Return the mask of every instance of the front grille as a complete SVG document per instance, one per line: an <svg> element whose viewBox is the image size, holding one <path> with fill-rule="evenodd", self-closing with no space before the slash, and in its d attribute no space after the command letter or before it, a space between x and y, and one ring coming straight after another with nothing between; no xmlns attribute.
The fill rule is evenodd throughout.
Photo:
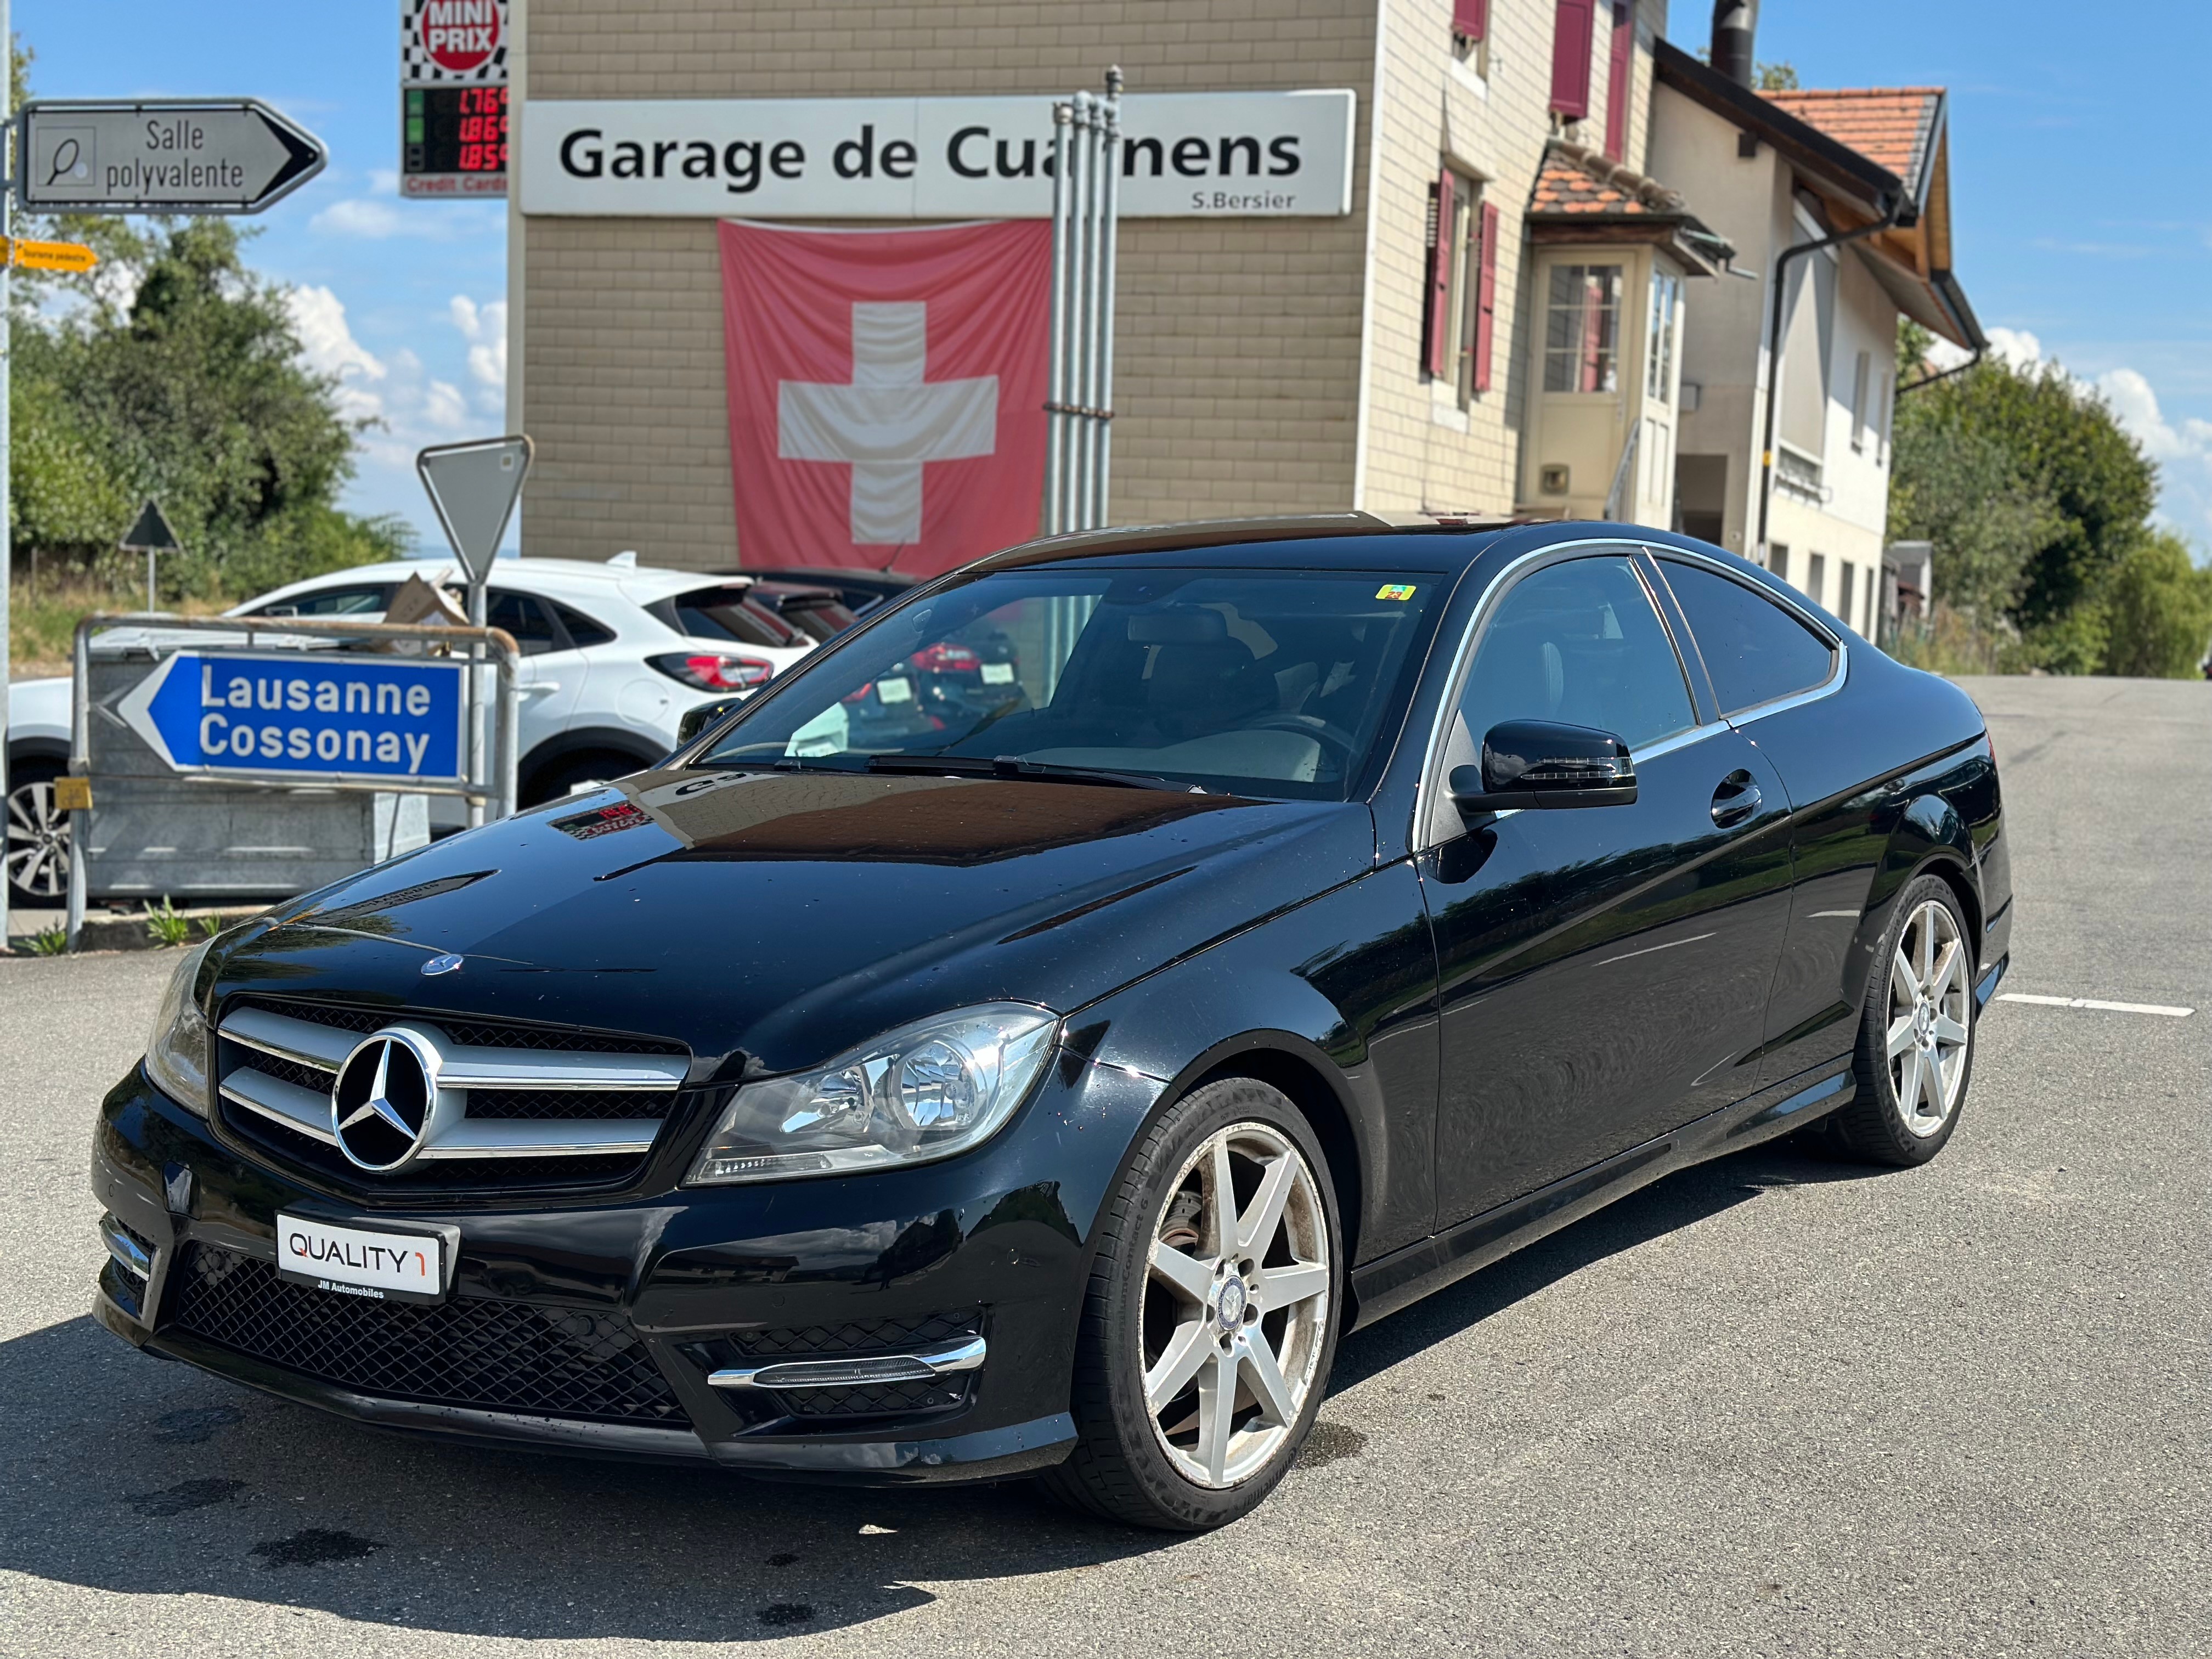
<svg viewBox="0 0 2212 1659"><path fill-rule="evenodd" d="M665 1118L677 1098L673 1092L647 1091L567 1091L473 1089L468 1091L467 1115L470 1118L539 1121Z"/></svg>
<svg viewBox="0 0 2212 1659"><path fill-rule="evenodd" d="M350 1194L414 1194L608 1187L632 1181L641 1172L659 1127L678 1110L688 1049L664 1040L252 994L232 1000L221 1024L222 1121L256 1147ZM394 1173L368 1173L351 1163L331 1141L328 1099L338 1079L338 1064L360 1039L398 1022L419 1026L447 1058L441 1085L454 1093L427 1127L422 1152Z"/></svg>
<svg viewBox="0 0 2212 1659"><path fill-rule="evenodd" d="M666 1381L624 1321L602 1315L527 1304L456 1297L437 1305L380 1302L328 1292L282 1280L270 1262L201 1243L188 1246L174 1274L173 1327L301 1376L380 1397L580 1419L689 1427L687 1418Z"/></svg>
<svg viewBox="0 0 2212 1659"><path fill-rule="evenodd" d="M975 1335L981 1332L981 1309L902 1319L891 1318L842 1322L836 1325L759 1329L732 1333L732 1340L743 1353L754 1358L910 1352Z"/></svg>

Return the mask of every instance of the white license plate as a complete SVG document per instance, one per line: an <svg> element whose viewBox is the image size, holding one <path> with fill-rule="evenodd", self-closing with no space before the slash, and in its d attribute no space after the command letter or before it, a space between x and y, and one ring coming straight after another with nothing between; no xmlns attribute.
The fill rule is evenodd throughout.
<svg viewBox="0 0 2212 1659"><path fill-rule="evenodd" d="M330 1291L379 1299L436 1302L443 1299L445 1283L442 1238L438 1236L395 1232L333 1224L282 1213L276 1218L279 1276Z"/></svg>

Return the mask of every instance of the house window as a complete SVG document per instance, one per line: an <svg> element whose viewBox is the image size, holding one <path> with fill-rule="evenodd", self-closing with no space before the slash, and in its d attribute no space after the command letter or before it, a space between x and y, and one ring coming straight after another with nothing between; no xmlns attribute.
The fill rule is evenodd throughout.
<svg viewBox="0 0 2212 1659"><path fill-rule="evenodd" d="M1786 582L1790 580L1790 548L1785 544L1776 543L1770 545L1768 568L1778 579Z"/></svg>
<svg viewBox="0 0 2212 1659"><path fill-rule="evenodd" d="M1453 0L1452 44L1455 56L1480 76L1488 77L1487 15L1490 0Z"/></svg>
<svg viewBox="0 0 2212 1659"><path fill-rule="evenodd" d="M1808 579L1803 589L1816 604L1825 603L1826 558L1824 555L1816 552L1810 555Z"/></svg>
<svg viewBox="0 0 2212 1659"><path fill-rule="evenodd" d="M1543 390L1561 392L1613 392L1618 391L1619 323L1624 269L1619 265L1560 264L1551 268L1548 294Z"/></svg>
<svg viewBox="0 0 2212 1659"><path fill-rule="evenodd" d="M1682 278L1655 270L1650 285L1650 303L1648 336L1645 397L1662 403L1673 402L1674 357L1682 295Z"/></svg>
<svg viewBox="0 0 2212 1659"><path fill-rule="evenodd" d="M1886 373L1881 379L1879 405L1880 445L1877 459L1880 463L1887 465L1888 461L1894 398L1893 380L1892 374Z"/></svg>
<svg viewBox="0 0 2212 1659"><path fill-rule="evenodd" d="M1452 383L1461 407L1468 406L1474 394L1489 389L1495 297L1495 266L1499 217L1497 208L1483 200L1480 183L1445 168L1432 188L1428 237L1429 302L1425 322L1424 364L1431 380Z"/></svg>
<svg viewBox="0 0 2212 1659"><path fill-rule="evenodd" d="M1849 625L1853 608L1856 568L1848 562L1839 562L1838 576L1838 601L1836 613Z"/></svg>
<svg viewBox="0 0 2212 1659"><path fill-rule="evenodd" d="M1871 368L1870 353L1863 350L1856 354L1851 398L1851 447L1855 452L1863 452L1868 431L1868 414L1867 401Z"/></svg>

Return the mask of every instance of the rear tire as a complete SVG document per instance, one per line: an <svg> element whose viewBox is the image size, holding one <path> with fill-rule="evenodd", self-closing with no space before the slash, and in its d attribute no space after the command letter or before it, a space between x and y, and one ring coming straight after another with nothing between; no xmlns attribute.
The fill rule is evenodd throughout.
<svg viewBox="0 0 2212 1659"><path fill-rule="evenodd" d="M1851 1159L1890 1167L1911 1167L1927 1163L1941 1152L1954 1131L1970 1082L1976 1030L1973 936L1954 891L1939 877L1923 875L1905 886L1879 951L1864 997L1854 1065L1856 1098L1826 1121L1831 1148Z"/></svg>
<svg viewBox="0 0 2212 1659"><path fill-rule="evenodd" d="M1079 1438L1070 1458L1042 1477L1047 1489L1072 1505L1131 1524L1185 1533L1208 1530L1239 1518L1261 1502L1292 1463L1319 1409L1333 1361L1343 1304L1343 1239L1326 1159L1308 1123L1285 1095L1254 1079L1236 1078L1203 1086L1171 1108L1147 1130L1106 1206L1082 1315L1071 1402Z"/></svg>

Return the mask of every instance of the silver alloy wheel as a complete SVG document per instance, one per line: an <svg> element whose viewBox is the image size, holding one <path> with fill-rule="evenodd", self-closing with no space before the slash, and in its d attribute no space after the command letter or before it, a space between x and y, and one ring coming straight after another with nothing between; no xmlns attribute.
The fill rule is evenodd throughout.
<svg viewBox="0 0 2212 1659"><path fill-rule="evenodd" d="M42 778L21 784L8 794L3 864L6 878L19 892L37 898L59 901L66 896L70 863L70 815L55 810L52 782Z"/></svg>
<svg viewBox="0 0 2212 1659"><path fill-rule="evenodd" d="M1939 1133L1950 1118L1964 1082L1972 1014L1968 960L1954 912L1939 900L1927 900L1912 910L1899 934L1890 969L1890 1012L1886 1048L1894 1098L1904 1127L1923 1139Z"/></svg>
<svg viewBox="0 0 2212 1659"><path fill-rule="evenodd" d="M1221 1129L1194 1152L1171 1185L1152 1231L1149 1269L1139 1311L1146 1406L1157 1440L1178 1473L1201 1487L1233 1486L1261 1471L1285 1447L1316 1382L1333 1291L1326 1213L1308 1160L1282 1133L1263 1122L1243 1122Z"/></svg>

